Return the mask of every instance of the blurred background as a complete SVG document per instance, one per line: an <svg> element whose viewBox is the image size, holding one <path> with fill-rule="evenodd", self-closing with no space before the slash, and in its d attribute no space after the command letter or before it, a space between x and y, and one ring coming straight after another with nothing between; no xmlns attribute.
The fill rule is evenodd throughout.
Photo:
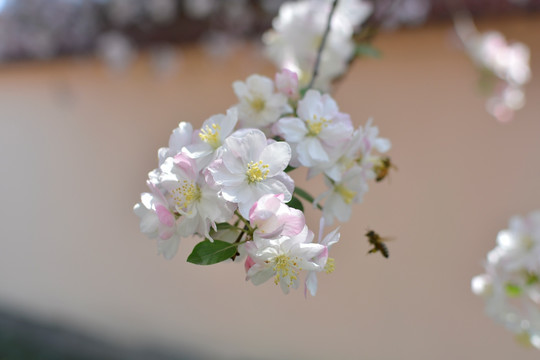
<svg viewBox="0 0 540 360"><path fill-rule="evenodd" d="M355 207L352 220L342 226L342 241L332 251L337 263L334 274L320 276L318 296L305 300L301 289L286 296L270 282L258 287L246 282L243 265L228 263L207 267L185 263L185 259L198 239L183 239L178 255L170 262L156 255L156 244L139 232L139 221L131 209L145 190L146 173L157 166L157 148L167 145L170 132L182 120L198 126L212 114L222 113L237 102L230 84L256 73L272 77L276 68L261 54L260 33L269 27L282 1L0 0L0 160L2 176L0 246L0 359L456 359L529 359L538 358L538 351L518 345L511 333L484 315L484 302L470 293L470 278L483 272L482 262L511 216L539 209L540 100L540 21L540 1L464 1L482 31L492 29L530 46L533 79L525 86L528 102L509 123L498 123L485 110L485 98L478 89L478 72L463 52L452 29L447 3L412 0L383 26L373 43L383 57L356 61L347 75L333 89L341 110L350 114L356 126L371 118L393 145L390 155L398 168L387 181L372 185L363 203ZM366 254L369 246L363 235L367 227L397 239L389 244L390 258ZM299 185L319 193L324 187L317 181L305 184L305 172L292 173ZM320 214L308 209L308 225L316 230Z"/></svg>

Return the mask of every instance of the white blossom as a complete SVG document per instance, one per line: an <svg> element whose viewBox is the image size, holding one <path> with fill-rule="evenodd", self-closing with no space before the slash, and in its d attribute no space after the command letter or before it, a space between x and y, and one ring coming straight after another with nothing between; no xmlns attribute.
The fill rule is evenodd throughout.
<svg viewBox="0 0 540 360"><path fill-rule="evenodd" d="M239 104L237 106L239 119L244 127L264 128L278 120L280 116L292 110L288 104L287 97L281 93L275 92L273 81L266 77L254 74L248 77L245 82L237 81L233 83L233 88L235 93L239 100Z"/></svg>
<svg viewBox="0 0 540 360"><path fill-rule="evenodd" d="M243 217L248 217L250 208L263 196L267 194L283 194L285 202L290 201L294 185L292 179L283 171L289 163L291 156L290 146L284 142L275 142L268 144L266 137L262 131L255 129L244 129L235 132L225 140L222 155L208 167L215 182L221 189L221 194L225 200L238 204L239 210Z"/></svg>

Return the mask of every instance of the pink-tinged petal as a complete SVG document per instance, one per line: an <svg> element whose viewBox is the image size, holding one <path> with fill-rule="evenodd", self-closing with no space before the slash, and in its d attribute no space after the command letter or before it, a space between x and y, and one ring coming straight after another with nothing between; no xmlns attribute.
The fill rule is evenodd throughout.
<svg viewBox="0 0 540 360"><path fill-rule="evenodd" d="M265 220L269 218L270 216L275 215L283 201L283 194L268 194L261 197L251 208L249 213L249 217L250 221Z"/></svg>
<svg viewBox="0 0 540 360"><path fill-rule="evenodd" d="M186 175L189 179L194 180L197 178L198 174L198 169L196 168L196 164L194 160L187 156L186 154L181 153L176 155L173 159L175 165L179 168L183 170Z"/></svg>
<svg viewBox="0 0 540 360"><path fill-rule="evenodd" d="M308 132L307 128L305 124L301 119L293 117L287 117L279 119L278 122L273 125L273 132L284 138L287 142L296 143L300 142L304 138Z"/></svg>
<svg viewBox="0 0 540 360"><path fill-rule="evenodd" d="M303 213L299 210L291 208L288 214L285 214L279 217L279 219L284 225L282 234L286 236L293 236L299 234L303 229L305 225L305 218Z"/></svg>
<svg viewBox="0 0 540 360"><path fill-rule="evenodd" d="M174 225L175 220L173 215L169 210L169 209L164 206L160 204L159 204L155 206L155 207L158 218L161 224L171 227Z"/></svg>
<svg viewBox="0 0 540 360"><path fill-rule="evenodd" d="M282 72L276 73L275 78L276 87L278 91L284 94L288 97L295 100L298 96L298 75L294 72L287 69L282 69Z"/></svg>
<svg viewBox="0 0 540 360"><path fill-rule="evenodd" d="M166 199L162 193L155 184L149 181L147 181L147 185L150 189L153 195L152 202L154 204L160 203L164 205L168 204L167 200Z"/></svg>
<svg viewBox="0 0 540 360"><path fill-rule="evenodd" d="M268 172L267 176L272 177L283 171L288 165L291 158L291 149L288 143L284 142L275 142L265 147L260 156L260 159L264 165L268 165Z"/></svg>
<svg viewBox="0 0 540 360"><path fill-rule="evenodd" d="M246 274L252 266L255 265L255 261L249 256L247 256L245 262L244 266L245 268Z"/></svg>

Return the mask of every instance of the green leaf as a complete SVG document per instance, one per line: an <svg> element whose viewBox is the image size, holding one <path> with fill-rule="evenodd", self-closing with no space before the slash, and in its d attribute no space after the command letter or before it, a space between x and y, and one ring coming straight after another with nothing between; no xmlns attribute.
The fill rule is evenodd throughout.
<svg viewBox="0 0 540 360"><path fill-rule="evenodd" d="M533 273L527 273L527 277L526 284L530 286L535 284L539 282L539 278L537 274Z"/></svg>
<svg viewBox="0 0 540 360"><path fill-rule="evenodd" d="M295 187L294 192L295 195L306 200L312 204L313 204L314 200L314 199L309 193L302 189L298 187ZM319 205L321 204L317 204L317 208L320 210L322 210L322 206Z"/></svg>
<svg viewBox="0 0 540 360"><path fill-rule="evenodd" d="M381 58L382 54L380 51L371 45L366 43L360 43L362 44L357 44L355 51L355 56L360 57L362 57Z"/></svg>
<svg viewBox="0 0 540 360"><path fill-rule="evenodd" d="M290 207L294 208L303 212L304 210L303 204L302 203L297 197L293 196L289 202L286 204Z"/></svg>
<svg viewBox="0 0 540 360"><path fill-rule="evenodd" d="M285 168L284 172L287 173L292 171L296 169L296 168L289 165Z"/></svg>
<svg viewBox="0 0 540 360"><path fill-rule="evenodd" d="M236 254L238 244L232 244L224 241L218 240L211 241L207 239L197 244L194 248L191 254L187 257L187 262L200 265L209 265L221 262L230 258Z"/></svg>
<svg viewBox="0 0 540 360"><path fill-rule="evenodd" d="M217 231L224 230L232 228L234 228L234 226L229 223L225 222L221 223L216 224Z"/></svg>
<svg viewBox="0 0 540 360"><path fill-rule="evenodd" d="M507 283L505 287L506 293L509 297L518 297L521 295L522 291L522 289L517 285L511 283Z"/></svg>

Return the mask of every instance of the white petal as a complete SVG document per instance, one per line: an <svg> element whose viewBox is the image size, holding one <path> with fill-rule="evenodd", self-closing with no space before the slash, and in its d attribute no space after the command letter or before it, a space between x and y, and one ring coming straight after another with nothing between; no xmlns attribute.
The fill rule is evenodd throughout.
<svg viewBox="0 0 540 360"><path fill-rule="evenodd" d="M292 117L287 117L279 120L274 127L276 133L283 137L287 142L296 143L300 142L306 135L308 131L305 124L301 119Z"/></svg>
<svg viewBox="0 0 540 360"><path fill-rule="evenodd" d="M288 143L284 142L276 142L267 146L262 152L260 156L260 159L264 164L269 166L268 169L269 171L267 175L268 177L272 177L281 172L286 168L290 161L291 157L291 149Z"/></svg>
<svg viewBox="0 0 540 360"><path fill-rule="evenodd" d="M305 284L306 290L310 290L309 291L312 296L315 296L317 291L318 285L317 275L315 271L310 271L306 279Z"/></svg>
<svg viewBox="0 0 540 360"><path fill-rule="evenodd" d="M158 254L161 254L168 260L172 259L176 254L177 253L180 241L180 237L178 236L174 236L166 240L158 240Z"/></svg>
<svg viewBox="0 0 540 360"><path fill-rule="evenodd" d="M274 272L271 267L262 267L264 266L258 264L254 264L248 271L247 275L248 279L250 279L254 285L259 285L265 282L274 276Z"/></svg>

